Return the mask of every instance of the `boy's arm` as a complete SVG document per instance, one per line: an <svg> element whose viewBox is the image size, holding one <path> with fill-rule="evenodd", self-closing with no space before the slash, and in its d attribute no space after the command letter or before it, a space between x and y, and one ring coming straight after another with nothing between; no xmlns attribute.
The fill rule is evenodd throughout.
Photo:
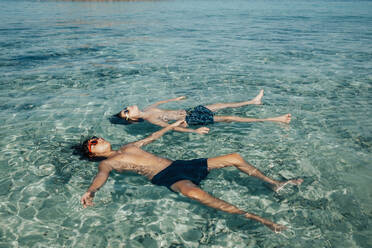
<svg viewBox="0 0 372 248"><path fill-rule="evenodd" d="M124 147L131 146L141 147L150 143L154 141L162 136L168 131L173 129L178 126L182 123L184 122L184 120L180 120L160 130L141 140L125 145Z"/></svg>
<svg viewBox="0 0 372 248"><path fill-rule="evenodd" d="M108 163L102 162L99 166L98 168L99 170L96 176L85 194L81 197L81 202L85 209L88 206L93 206L93 198L95 194L104 184L107 180L109 176L109 174L112 169L109 165Z"/></svg>
<svg viewBox="0 0 372 248"><path fill-rule="evenodd" d="M182 97L179 97L171 99L160 101L157 102L145 108L146 109L152 108L158 106L158 105L174 101L177 101L186 99L186 97L184 96L180 96Z"/></svg>
<svg viewBox="0 0 372 248"><path fill-rule="evenodd" d="M206 134L209 132L209 128L205 127L202 127L195 129L186 128L186 127L177 126L173 128L173 130L181 132L195 133L202 134ZM166 127L170 125L166 122L161 121L159 120L155 120L149 119L147 120L153 124L163 127Z"/></svg>

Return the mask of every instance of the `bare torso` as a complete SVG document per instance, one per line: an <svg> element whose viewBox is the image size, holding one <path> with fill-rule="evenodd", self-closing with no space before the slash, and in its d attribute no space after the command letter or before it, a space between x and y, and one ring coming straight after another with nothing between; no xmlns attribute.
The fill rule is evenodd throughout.
<svg viewBox="0 0 372 248"><path fill-rule="evenodd" d="M169 166L173 161L168 159L162 158L154 155L134 146L127 146L120 149L117 154L107 159L103 162L108 165L113 169L119 172L128 171L132 171L147 177L150 180L159 172Z"/></svg>
<svg viewBox="0 0 372 248"><path fill-rule="evenodd" d="M153 107L143 110L146 116L145 119L151 122L159 120L157 121L167 122L173 120L181 120L185 118L186 116L186 111L184 110L165 110Z"/></svg>

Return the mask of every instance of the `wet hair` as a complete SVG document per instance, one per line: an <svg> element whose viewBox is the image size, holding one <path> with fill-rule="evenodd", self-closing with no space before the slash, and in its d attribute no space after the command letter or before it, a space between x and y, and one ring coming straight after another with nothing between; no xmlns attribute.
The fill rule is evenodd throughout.
<svg viewBox="0 0 372 248"><path fill-rule="evenodd" d="M111 116L109 119L109 121L113 124L118 124L127 125L135 123L143 122L144 120L141 118L140 118L137 120L126 119L121 117L120 112L116 114Z"/></svg>
<svg viewBox="0 0 372 248"><path fill-rule="evenodd" d="M89 151L88 144L90 140L94 138L94 137L94 136L87 139L81 144L81 148L82 154L83 155L90 158L91 156L92 158L92 153Z"/></svg>

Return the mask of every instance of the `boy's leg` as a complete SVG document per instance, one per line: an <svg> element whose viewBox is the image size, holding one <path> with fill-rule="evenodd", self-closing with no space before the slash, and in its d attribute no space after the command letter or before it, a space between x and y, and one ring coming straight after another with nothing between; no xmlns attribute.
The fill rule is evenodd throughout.
<svg viewBox="0 0 372 248"><path fill-rule="evenodd" d="M189 198L197 201L207 206L226 212L234 214L240 214L249 219L255 220L265 225L269 228L275 232L279 232L286 229L286 227L268 220L261 217L244 211L231 204L220 199L214 197L209 194L201 189L195 184L188 180L182 180L175 183L171 186L171 189L176 192L179 192L185 196Z"/></svg>
<svg viewBox="0 0 372 248"><path fill-rule="evenodd" d="M217 122L279 122L289 124L291 120L291 114L287 114L280 116L271 118L259 119L255 118L251 118L232 116L214 116L214 121Z"/></svg>
<svg viewBox="0 0 372 248"><path fill-rule="evenodd" d="M300 185L303 181L302 179L283 181L278 181L273 179L266 176L256 168L243 159L238 153L232 153L234 154L225 155L212 158L208 158L207 162L209 170L230 166L234 166L240 170L248 175L253 176L262 180L270 184L271 184L273 190L277 192L285 186L285 185L290 184Z"/></svg>
<svg viewBox="0 0 372 248"><path fill-rule="evenodd" d="M218 103L205 106L207 108L214 112L225 108L234 108L252 104L259 105L261 104L261 100L263 96L264 91L262 89L257 96L251 100L249 101L240 102L232 103Z"/></svg>

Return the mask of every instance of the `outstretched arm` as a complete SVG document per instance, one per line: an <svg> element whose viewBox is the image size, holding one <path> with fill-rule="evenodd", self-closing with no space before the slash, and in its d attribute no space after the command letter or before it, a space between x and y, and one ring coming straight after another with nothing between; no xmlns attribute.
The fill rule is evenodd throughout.
<svg viewBox="0 0 372 248"><path fill-rule="evenodd" d="M209 128L205 127L202 127L195 129L186 128L186 127L177 126L173 128L173 130L181 132L195 133L202 134L206 134L209 132ZM156 125L163 127L165 127L169 126L169 124L165 122L158 120L156 120L148 119L149 122Z"/></svg>
<svg viewBox="0 0 372 248"><path fill-rule="evenodd" d="M93 198L95 194L104 184L107 180L109 176L109 174L112 169L107 163L103 162L99 165L99 171L88 189L86 193L82 196L81 201L81 202L85 209L88 206L93 206Z"/></svg>
<svg viewBox="0 0 372 248"><path fill-rule="evenodd" d="M157 102L145 108L145 110L151 108L158 106L158 105L174 101L177 101L182 100L187 98L184 96L180 96L182 97L179 97L171 99L160 101Z"/></svg>
<svg viewBox="0 0 372 248"><path fill-rule="evenodd" d="M130 146L132 145L137 147L141 147L150 143L154 141L164 135L167 131L171 130L180 125L184 122L184 120L180 120L160 130L141 140L125 145L124 147Z"/></svg>

